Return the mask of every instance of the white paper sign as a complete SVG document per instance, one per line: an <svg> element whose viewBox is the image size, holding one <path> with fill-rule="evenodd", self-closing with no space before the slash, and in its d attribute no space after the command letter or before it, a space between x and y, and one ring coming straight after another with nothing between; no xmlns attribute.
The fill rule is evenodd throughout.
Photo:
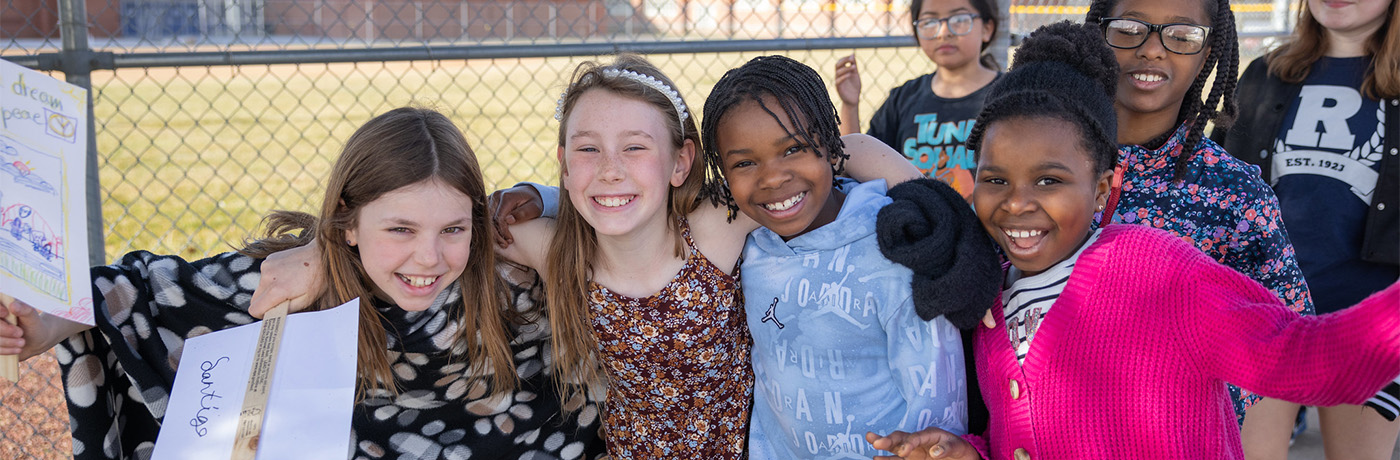
<svg viewBox="0 0 1400 460"><path fill-rule="evenodd" d="M272 381L263 428L259 438L258 459L311 459L344 460L350 451L350 432L354 398L358 332L359 300L328 310L288 315ZM230 457L261 321L189 339L185 342L172 392L155 448L153 459L214 459Z"/></svg>
<svg viewBox="0 0 1400 460"><path fill-rule="evenodd" d="M0 59L0 290L45 312L90 325L93 319L87 238L85 184L88 112L86 90Z"/></svg>

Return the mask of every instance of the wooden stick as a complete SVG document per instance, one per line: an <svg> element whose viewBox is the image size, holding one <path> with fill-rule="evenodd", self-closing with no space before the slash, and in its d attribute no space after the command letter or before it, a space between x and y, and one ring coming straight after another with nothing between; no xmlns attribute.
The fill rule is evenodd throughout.
<svg viewBox="0 0 1400 460"><path fill-rule="evenodd" d="M286 318L290 304L290 300L268 311L265 316L260 331L242 407L236 427L236 435L231 456L231 460L251 460L255 458L270 391L271 384Z"/></svg>
<svg viewBox="0 0 1400 460"><path fill-rule="evenodd" d="M0 377L13 382L18 382L18 355L0 355ZM0 293L0 303L6 310L6 314L3 319L6 322L13 325L17 325L17 319L9 310L15 299L7 294Z"/></svg>

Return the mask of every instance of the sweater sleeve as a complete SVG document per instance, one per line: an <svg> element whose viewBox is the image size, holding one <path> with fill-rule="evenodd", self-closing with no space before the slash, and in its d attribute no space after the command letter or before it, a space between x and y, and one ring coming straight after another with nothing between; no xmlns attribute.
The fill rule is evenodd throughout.
<svg viewBox="0 0 1400 460"><path fill-rule="evenodd" d="M254 321L246 312L259 276L260 261L231 252L195 262L140 251L127 254L117 264L91 268L96 327L59 343L58 351L73 431L75 459L142 458L149 455L164 414L183 344L187 338Z"/></svg>
<svg viewBox="0 0 1400 460"><path fill-rule="evenodd" d="M982 459L991 459L989 442L987 440L984 436L969 433L962 436L960 436L974 448Z"/></svg>
<svg viewBox="0 0 1400 460"><path fill-rule="evenodd" d="M1396 284L1349 309L1323 316L1301 316L1282 305L1276 297L1248 278L1198 252L1186 264L1187 281L1181 287L1186 293L1184 315L1179 323L1187 332L1189 345L1205 372L1265 396L1311 405L1360 404L1400 373L1400 297L1400 284Z"/></svg>

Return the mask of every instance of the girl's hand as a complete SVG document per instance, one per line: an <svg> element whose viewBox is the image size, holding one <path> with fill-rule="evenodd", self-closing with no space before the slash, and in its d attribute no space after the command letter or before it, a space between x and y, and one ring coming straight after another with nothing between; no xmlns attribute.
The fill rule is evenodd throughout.
<svg viewBox="0 0 1400 460"><path fill-rule="evenodd" d="M0 320L0 351L0 355L16 355L22 361L46 351L61 341L73 335L91 328L90 326L55 316L41 313L36 309L21 301L15 300L7 307L0 302L0 319L9 314L15 315L15 324Z"/></svg>
<svg viewBox="0 0 1400 460"><path fill-rule="evenodd" d="M532 220L541 216L543 212L543 201L538 192L533 187L526 185L517 186L493 192L490 196L488 202L493 224L496 228L495 242L501 248L507 248L515 242L508 226Z"/></svg>
<svg viewBox="0 0 1400 460"><path fill-rule="evenodd" d="M836 64L834 83L837 93L843 105L853 106L858 104L862 85L861 84L860 75L854 53L839 59Z"/></svg>
<svg viewBox="0 0 1400 460"><path fill-rule="evenodd" d="M249 312L253 317L262 318L267 311L280 304L290 300L289 313L300 311L310 306L324 289L325 281L322 275L325 270L321 264L319 247L314 240L308 244L272 254L261 264L261 277L252 297Z"/></svg>
<svg viewBox="0 0 1400 460"><path fill-rule="evenodd" d="M949 460L981 460L980 454L967 442L960 437L949 432L934 427L930 427L915 433L896 431L883 437L871 432L866 433L866 440L876 449L887 451L895 454L895 456L875 456L874 460L924 460L928 459Z"/></svg>

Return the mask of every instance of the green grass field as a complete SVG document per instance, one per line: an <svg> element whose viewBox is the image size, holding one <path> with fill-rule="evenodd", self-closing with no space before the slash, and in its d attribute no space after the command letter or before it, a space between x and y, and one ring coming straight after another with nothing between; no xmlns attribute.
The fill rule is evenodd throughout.
<svg viewBox="0 0 1400 460"><path fill-rule="evenodd" d="M427 105L448 114L465 132L482 165L489 185L506 186L522 180L552 183L558 173L554 155L558 124L552 119L556 100L575 66L589 57L468 61L290 65L201 68L132 69L94 74L95 107L107 259L111 260L128 251L140 249L192 257L228 250L256 232L260 218L273 209L313 211L320 205L323 180L344 142L356 127L377 114L405 104ZM915 47L857 51L864 83L862 117L868 117L893 86L932 70L932 65ZM678 85L693 111L699 111L710 88L723 72L760 53L650 56ZM796 51L787 55L812 65L829 81L836 58L851 51Z"/></svg>

